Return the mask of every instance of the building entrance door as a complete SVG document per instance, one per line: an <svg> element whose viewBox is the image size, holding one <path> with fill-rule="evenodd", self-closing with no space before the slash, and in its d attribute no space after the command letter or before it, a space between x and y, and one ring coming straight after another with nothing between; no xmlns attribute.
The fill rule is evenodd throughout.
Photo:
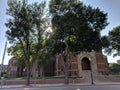
<svg viewBox="0 0 120 90"><path fill-rule="evenodd" d="M82 59L82 70L91 70L90 60L89 59L85 57L85 58Z"/></svg>

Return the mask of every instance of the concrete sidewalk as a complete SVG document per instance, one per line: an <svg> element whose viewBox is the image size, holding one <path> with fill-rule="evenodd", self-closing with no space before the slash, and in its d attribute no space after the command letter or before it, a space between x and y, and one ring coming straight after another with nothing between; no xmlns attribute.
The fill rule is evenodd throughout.
<svg viewBox="0 0 120 90"><path fill-rule="evenodd" d="M67 85L66 85L62 83L58 84L31 84L30 86L22 85L0 85L0 89L5 88L21 88L34 87L56 87L69 86L70 84L70 86L74 85L72 86L77 85L92 85L91 83L71 83ZM92 84L95 85L116 85L120 84L120 82L95 82L95 84Z"/></svg>

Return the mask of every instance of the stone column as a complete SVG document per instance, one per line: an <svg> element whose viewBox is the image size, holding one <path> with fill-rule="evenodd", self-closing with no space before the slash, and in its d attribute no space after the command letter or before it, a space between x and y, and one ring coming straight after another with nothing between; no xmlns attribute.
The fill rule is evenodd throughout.
<svg viewBox="0 0 120 90"><path fill-rule="evenodd" d="M81 77L82 76L82 72L81 59L79 54L77 58L78 64L78 76Z"/></svg>

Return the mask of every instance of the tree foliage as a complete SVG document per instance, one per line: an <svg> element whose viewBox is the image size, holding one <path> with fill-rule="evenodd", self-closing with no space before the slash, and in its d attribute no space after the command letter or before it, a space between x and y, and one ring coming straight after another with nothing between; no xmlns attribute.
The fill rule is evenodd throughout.
<svg viewBox="0 0 120 90"><path fill-rule="evenodd" d="M110 31L109 32L108 36L107 37L107 38L109 42L109 43L108 47L105 48L105 52L109 54L113 54L113 56L120 56L120 26L118 26L114 28Z"/></svg>
<svg viewBox="0 0 120 90"><path fill-rule="evenodd" d="M72 1L70 0L64 1L66 0L55 1L57 0L51 0L50 5L50 12L52 15L52 23L54 31L54 36L56 40L55 43L55 48L58 48L54 50L57 52L60 52L65 50L66 46L68 46L69 50L73 52L82 51L89 52L93 50L97 51L101 50L102 46L101 38L100 33L100 31L102 31L108 23L107 22L107 14L102 11L98 8L95 9L90 6L86 6L81 3L80 1L76 0Z"/></svg>
<svg viewBox="0 0 120 90"><path fill-rule="evenodd" d="M21 45L17 43L18 44L16 44L12 46L7 49L9 55L11 55L15 58L16 62L17 65L20 66L25 65L25 57L23 52L22 49Z"/></svg>
<svg viewBox="0 0 120 90"><path fill-rule="evenodd" d="M120 64L114 63L110 63L109 66L110 71L115 74L115 73L119 73L120 71Z"/></svg>

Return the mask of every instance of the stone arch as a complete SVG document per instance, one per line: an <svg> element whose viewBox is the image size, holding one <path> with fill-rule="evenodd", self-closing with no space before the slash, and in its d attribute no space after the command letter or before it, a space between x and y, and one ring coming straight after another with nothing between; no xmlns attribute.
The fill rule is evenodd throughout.
<svg viewBox="0 0 120 90"><path fill-rule="evenodd" d="M83 52L85 53L80 53L78 56L78 64L79 76L83 75L82 74L82 70L83 72L82 67L82 60L85 58L87 58L90 62L89 61L90 69L88 70L92 70L94 74L97 74L97 67L95 53L93 52L89 52L91 53Z"/></svg>
<svg viewBox="0 0 120 90"><path fill-rule="evenodd" d="M91 61L91 60L95 60L95 57L93 53L81 53L83 54L79 55L79 61L81 58L81 60L86 57L87 58Z"/></svg>

